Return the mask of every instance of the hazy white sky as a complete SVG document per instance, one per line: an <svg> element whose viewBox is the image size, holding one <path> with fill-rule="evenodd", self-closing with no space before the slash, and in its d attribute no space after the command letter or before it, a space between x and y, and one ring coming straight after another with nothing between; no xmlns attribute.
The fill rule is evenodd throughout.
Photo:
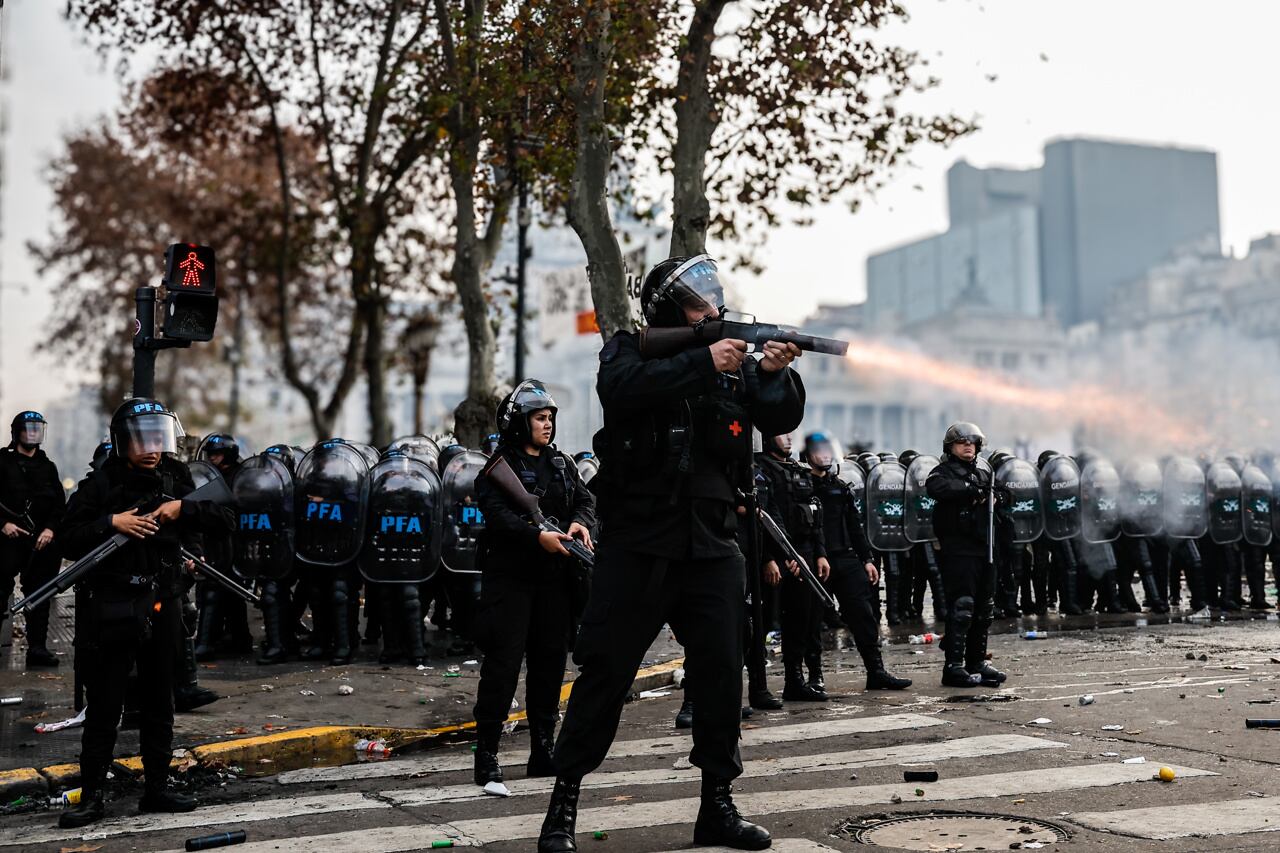
<svg viewBox="0 0 1280 853"><path fill-rule="evenodd" d="M894 35L924 55L944 84L919 106L977 116L982 130L948 150L920 150L892 184L853 215L841 204L820 211L810 229L784 228L772 236L765 253L770 269L758 282L743 282L747 309L773 322L797 322L820 302L855 302L863 297L865 257L873 251L947 228L944 171L961 156L978 165L1038 166L1044 141L1057 136L1083 135L1210 148L1219 154L1221 220L1225 246L1241 254L1252 237L1280 229L1280 160L1275 145L1280 125L1274 106L1280 59L1273 43L1280 26L1280 3L1273 0L1221 0L1211 3L1172 0L904 0L914 18ZM48 231L50 196L41 176L45 161L59 150L61 135L115 108L119 85L62 20L57 0L7 0L3 8L7 81L0 94L6 105L0 283L0 414L43 405L66 392L70 370L32 358L45 327L53 283L39 281L23 245ZM103 319L104 325L127 335L124 317Z"/></svg>

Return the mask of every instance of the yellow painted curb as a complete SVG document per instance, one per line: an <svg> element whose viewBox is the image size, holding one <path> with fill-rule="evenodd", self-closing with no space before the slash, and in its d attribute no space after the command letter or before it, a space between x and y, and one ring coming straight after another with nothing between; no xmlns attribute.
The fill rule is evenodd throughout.
<svg viewBox="0 0 1280 853"><path fill-rule="evenodd" d="M80 770L78 763L67 763L40 768L40 774L48 781L50 789L54 791L67 787L73 787L79 782Z"/></svg>
<svg viewBox="0 0 1280 853"><path fill-rule="evenodd" d="M23 795L34 794L45 794L48 789L46 781L35 768L19 768L0 772L0 798L9 801Z"/></svg>

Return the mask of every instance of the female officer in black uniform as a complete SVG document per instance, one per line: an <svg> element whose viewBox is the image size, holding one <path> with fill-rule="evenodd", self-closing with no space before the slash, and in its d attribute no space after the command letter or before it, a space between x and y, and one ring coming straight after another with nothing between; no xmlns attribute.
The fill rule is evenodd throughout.
<svg viewBox="0 0 1280 853"><path fill-rule="evenodd" d="M474 776L477 785L503 780L497 754L499 739L516 691L522 658L527 662L526 707L532 746L527 767L528 776L554 776L551 759L560 693L570 641L574 586L581 568L554 533L540 532L489 478L485 469L476 478L476 497L486 525L481 551L482 587L478 626L479 642L484 655L474 713L478 735ZM580 480L575 463L553 446L557 405L541 381L531 379L521 382L500 404L497 415L500 442L493 455L505 460L528 492L538 497L541 514L568 524L563 538L575 537L592 548L590 530L595 523L593 495Z"/></svg>

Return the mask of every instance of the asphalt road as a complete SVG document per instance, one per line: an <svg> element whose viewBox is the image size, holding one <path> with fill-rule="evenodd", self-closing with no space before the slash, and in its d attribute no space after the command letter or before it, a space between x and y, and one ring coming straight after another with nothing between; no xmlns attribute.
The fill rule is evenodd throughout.
<svg viewBox="0 0 1280 853"><path fill-rule="evenodd" d="M895 694L863 692L861 664L851 652L829 653L832 701L754 715L743 724L744 777L735 785L740 808L772 829L776 848L790 853L870 849L852 839L857 830L912 850L1029 849L1062 850L1275 850L1280 844L1280 794L1280 731L1245 730L1244 718L1280 716L1280 633L1272 620L1081 630L1031 642L1011 634L992 638L993 661L1011 675L1004 691L961 691L939 687L940 650L900 644L885 649L890 668L917 680L910 690ZM513 797L484 797L470 782L470 750L464 743L376 763L302 771L253 781L209 776L194 781L206 805L190 816L137 817L132 796L122 792L111 802L112 819L78 833L58 831L51 812L0 818L0 851L182 850L184 839L214 831L244 828L250 841L236 851L402 851L431 849L431 842L452 838L457 846L478 843L497 851L532 850L550 781L523 778L528 737L522 729L504 740L502 755ZM601 853L671 850L690 847L699 776L687 763L688 734L671 728L680 692L628 704L615 751L584 790L578 836L581 849ZM991 819L886 825L881 821L942 812L1013 816L1011 823ZM938 783L904 783L907 764L938 770ZM1173 783L1151 779L1163 765L1176 771Z"/></svg>

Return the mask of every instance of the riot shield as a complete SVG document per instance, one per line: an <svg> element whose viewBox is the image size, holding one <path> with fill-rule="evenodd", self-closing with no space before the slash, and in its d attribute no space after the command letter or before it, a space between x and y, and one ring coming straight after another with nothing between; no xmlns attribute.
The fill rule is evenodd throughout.
<svg viewBox="0 0 1280 853"><path fill-rule="evenodd" d="M335 566L350 562L358 556L364 543L365 522L369 491L368 466L362 453L354 446L340 440L330 440L316 444L299 463L295 477L296 556L302 561L316 565Z"/></svg>
<svg viewBox="0 0 1280 853"><path fill-rule="evenodd" d="M1249 464L1244 467L1241 477L1242 485L1243 537L1250 545L1265 546L1270 544L1273 537L1272 494L1273 482L1257 465Z"/></svg>
<svg viewBox="0 0 1280 853"><path fill-rule="evenodd" d="M934 539L933 521L932 517L936 500L928 495L925 487L928 476L939 463L938 458L930 455L917 455L906 468L904 495L904 535L910 543L930 542Z"/></svg>
<svg viewBox="0 0 1280 853"><path fill-rule="evenodd" d="M447 572L478 574L481 570L477 564L477 539L484 529L484 519L475 499L475 478L489 459L478 451L464 450L451 456L442 474L443 496L443 545L441 562Z"/></svg>
<svg viewBox="0 0 1280 853"><path fill-rule="evenodd" d="M380 461L381 455L375 448L367 444L356 442L344 442L349 446L357 450L364 459L367 465L371 470Z"/></svg>
<svg viewBox="0 0 1280 853"><path fill-rule="evenodd" d="M1058 541L1073 538L1080 534L1082 521L1080 503L1080 472L1072 458L1059 455L1046 460L1041 469L1039 478L1042 507L1044 518L1044 534L1053 540Z"/></svg>
<svg viewBox="0 0 1280 853"><path fill-rule="evenodd" d="M866 488L865 475L862 468L854 458L848 457L840 464L836 475L849 486L860 524L865 528L865 500Z"/></svg>
<svg viewBox="0 0 1280 853"><path fill-rule="evenodd" d="M294 496L293 479L285 463L274 455L265 453L250 458L243 463L234 479L233 490L238 509L238 524L234 539L235 568L246 576L272 580L287 576L294 561Z"/></svg>
<svg viewBox="0 0 1280 853"><path fill-rule="evenodd" d="M1116 468L1109 461L1095 456L1085 467L1080 477L1081 528L1085 542L1096 544L1113 542L1119 537L1121 530L1121 515L1120 508L1121 480Z"/></svg>
<svg viewBox="0 0 1280 853"><path fill-rule="evenodd" d="M440 449L437 443L428 436L420 435L408 435L396 439L391 442L384 453L384 457L399 453L423 462L434 471L439 472L438 460L440 453Z"/></svg>
<svg viewBox="0 0 1280 853"><path fill-rule="evenodd" d="M1229 544L1241 540L1243 532L1243 522L1241 509L1242 493L1242 483L1240 477L1228 461L1219 461L1210 465L1205 474L1205 484L1208 509L1208 527L1213 541L1218 544Z"/></svg>
<svg viewBox="0 0 1280 853"><path fill-rule="evenodd" d="M901 464L895 461L881 461L868 473L866 481L866 521L868 541L872 548L881 551L896 552L909 550L912 544L906 537L904 528L906 471Z"/></svg>
<svg viewBox="0 0 1280 853"><path fill-rule="evenodd" d="M441 479L426 462L399 451L389 453L370 473L370 482L366 540L359 559L359 570L368 581L382 583L420 583L430 579L439 567L441 548Z"/></svg>
<svg viewBox="0 0 1280 853"><path fill-rule="evenodd" d="M1163 507L1166 536L1179 539L1194 539L1204 535L1208 524L1204 475L1198 465L1186 458L1173 458L1165 465L1163 475Z"/></svg>
<svg viewBox="0 0 1280 853"><path fill-rule="evenodd" d="M1009 497L1008 504L997 509L998 516L1003 519L1012 531L1014 543L1027 543L1036 540L1044 530L1045 522L1042 507L1039 474L1029 461L1009 456L1000 466L996 473L996 484L1004 489Z"/></svg>
<svg viewBox="0 0 1280 853"><path fill-rule="evenodd" d="M229 504L234 500L230 485L226 483L221 471L212 463L202 460L196 460L186 463L193 480L194 488L200 488L212 482L221 484L219 489L207 493L214 502L222 504Z"/></svg>
<svg viewBox="0 0 1280 853"><path fill-rule="evenodd" d="M1147 537L1158 536L1164 530L1163 503L1163 479L1158 464L1151 460L1136 460L1123 467L1121 481L1121 526L1123 534L1134 537Z"/></svg>
<svg viewBox="0 0 1280 853"><path fill-rule="evenodd" d="M589 484L594 477L598 474L599 468L599 461L597 457L593 456L584 456L575 463L580 478L583 484Z"/></svg>

